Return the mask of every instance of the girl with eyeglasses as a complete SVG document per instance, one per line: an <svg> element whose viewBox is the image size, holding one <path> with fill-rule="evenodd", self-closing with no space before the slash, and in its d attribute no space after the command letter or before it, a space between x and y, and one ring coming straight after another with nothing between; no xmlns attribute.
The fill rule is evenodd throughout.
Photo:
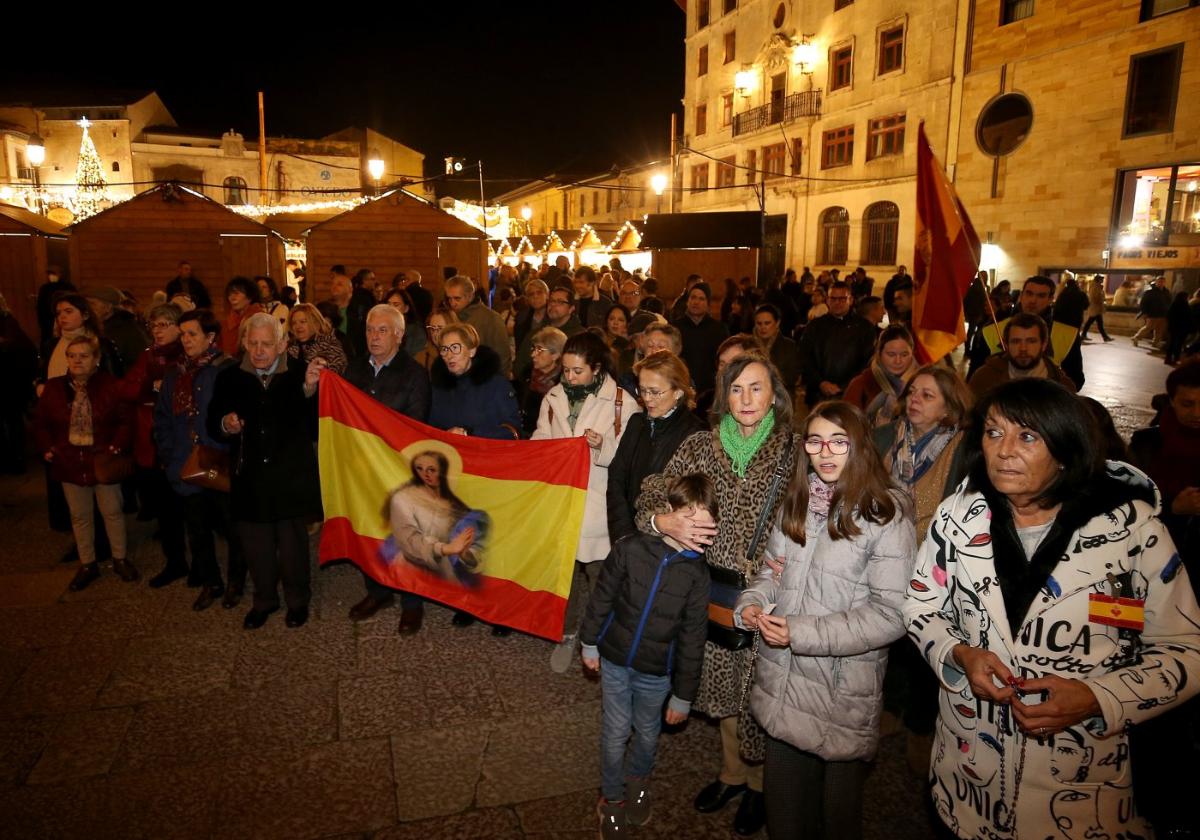
<svg viewBox="0 0 1200 840"><path fill-rule="evenodd" d="M434 364L440 358L439 347L439 340L441 332L448 327L462 324L455 311L440 308L433 311L428 318L424 329L426 336L427 342L424 348L416 354L415 359L427 372L431 372Z"/></svg>
<svg viewBox="0 0 1200 840"><path fill-rule="evenodd" d="M783 502L780 520L767 540L766 553L782 564L780 573L766 566L738 601L734 611L738 625L761 632L749 709L767 732L764 783L768 835L772 837L861 838L863 784L878 745L883 678L890 644L905 635L901 609L917 543L906 496L893 486L871 441L871 430L862 412L844 400L818 403L806 419L802 433L803 451Z"/></svg>

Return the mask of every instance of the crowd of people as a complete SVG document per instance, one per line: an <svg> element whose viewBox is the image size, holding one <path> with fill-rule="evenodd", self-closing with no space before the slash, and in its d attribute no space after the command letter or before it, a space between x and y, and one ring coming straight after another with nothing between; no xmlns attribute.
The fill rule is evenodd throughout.
<svg viewBox="0 0 1200 840"><path fill-rule="evenodd" d="M309 538L321 521L316 402L324 369L391 409L451 434L509 440L584 437L591 453L588 488L562 637L548 655L553 671L599 670L603 699L600 833L612 839L649 820L655 748L663 724L682 725L693 710L720 723L719 773L693 803L708 814L738 801L732 829L740 836L856 838L861 832L863 784L883 731L905 729L913 770L931 779L931 802L948 837L1131 836L1196 828L1178 765L1197 753L1200 623L1194 588L1200 517L1200 360L1173 368L1158 418L1125 446L1102 405L1074 395L1083 382L1080 349L1093 322L1106 329L1072 279L1028 278L1017 296L977 280L966 297L968 377L946 359L921 365L912 330L912 279L901 266L877 297L866 271L789 274L764 289L730 280L717 316L711 284L693 274L673 301L658 298L658 282L619 265L572 267L562 257L552 266L498 266L484 283L449 270L437 301L413 270L380 284L371 271L333 267L328 300L301 304L269 278L233 278L225 285L223 318L186 262L144 313L115 288L74 289L56 277L40 292L41 353L4 336L35 394L32 450L45 465L50 527L74 534L72 591L92 584L106 558L122 581L135 582L125 515L157 519L163 564L148 586L185 582L198 590L193 608L236 607L254 582L244 628L257 630L283 606L289 628L306 624L312 587ZM472 551L474 529L450 532L456 502L436 452L414 457L412 482L396 489L388 505L395 542L431 568ZM364 592L348 619L362 622L400 600L399 634L420 630L425 600L364 576ZM3 428L9 450L25 448L22 409ZM227 544L222 570L215 539Z"/></svg>

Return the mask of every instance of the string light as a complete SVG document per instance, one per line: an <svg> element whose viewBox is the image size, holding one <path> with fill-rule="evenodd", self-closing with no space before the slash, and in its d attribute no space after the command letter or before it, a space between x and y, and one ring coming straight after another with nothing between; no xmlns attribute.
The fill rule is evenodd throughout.
<svg viewBox="0 0 1200 840"><path fill-rule="evenodd" d="M248 217L268 217L281 214L292 213L312 213L328 211L343 212L354 209L368 202L370 198L360 197L294 204L266 205L243 204L239 205L227 205L228 209Z"/></svg>

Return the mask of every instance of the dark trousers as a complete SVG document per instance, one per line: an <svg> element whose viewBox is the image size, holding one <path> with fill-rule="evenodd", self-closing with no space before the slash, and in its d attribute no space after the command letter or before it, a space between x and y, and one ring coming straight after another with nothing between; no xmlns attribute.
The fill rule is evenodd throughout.
<svg viewBox="0 0 1200 840"><path fill-rule="evenodd" d="M151 469L139 468L137 474L138 484L144 498L154 498L152 509L157 520L160 543L168 566L172 568L186 569L185 516L184 499L173 491L162 469Z"/></svg>
<svg viewBox="0 0 1200 840"><path fill-rule="evenodd" d="M1102 313L1088 318L1083 327L1082 332L1082 336L1085 340L1093 323L1097 324L1101 336L1106 340L1110 338L1106 331Z"/></svg>
<svg viewBox="0 0 1200 840"><path fill-rule="evenodd" d="M9 394L0 408L0 473L8 473L21 474L25 472L27 449L25 427L25 410L27 401Z"/></svg>
<svg viewBox="0 0 1200 840"><path fill-rule="evenodd" d="M386 599L394 593L398 593L402 609L422 608L424 599L413 593L402 590L395 590L373 579L366 573L362 572L365 588L368 595L377 600L381 601Z"/></svg>
<svg viewBox="0 0 1200 840"><path fill-rule="evenodd" d="M240 591L244 586L247 570L245 549L230 527L229 502L227 494L205 489L200 492L183 497L187 539L192 555L192 566L188 582L204 586L223 587L221 572L216 556L214 533L221 535L227 541L228 555L228 585Z"/></svg>
<svg viewBox="0 0 1200 840"><path fill-rule="evenodd" d="M773 840L858 840L862 835L862 810L863 788L869 765L864 761L827 761L769 736L766 744L764 785L768 836Z"/></svg>
<svg viewBox="0 0 1200 840"><path fill-rule="evenodd" d="M891 645L883 686L883 696L884 708L899 718L910 732L920 735L931 735L934 730L938 708L939 683L911 640L904 637Z"/></svg>
<svg viewBox="0 0 1200 840"><path fill-rule="evenodd" d="M255 587L254 608L262 610L274 610L280 605L278 590L281 581L286 605L289 610L307 607L311 598L309 556L309 542L305 517L297 517L269 522L238 521L235 527L244 552L249 561L249 571Z"/></svg>

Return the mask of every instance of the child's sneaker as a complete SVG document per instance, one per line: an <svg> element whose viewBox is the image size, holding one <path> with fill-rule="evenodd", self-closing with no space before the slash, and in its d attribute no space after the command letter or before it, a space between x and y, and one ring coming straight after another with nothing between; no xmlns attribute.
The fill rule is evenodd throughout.
<svg viewBox="0 0 1200 840"><path fill-rule="evenodd" d="M600 822L600 828L599 835L602 840L612 840L616 838L624 838L628 836L625 802L611 802L601 797L597 810Z"/></svg>
<svg viewBox="0 0 1200 840"><path fill-rule="evenodd" d="M639 827L648 823L652 810L651 794L646 784L646 780L632 777L626 780L627 799L625 805L626 820L629 825Z"/></svg>
<svg viewBox="0 0 1200 840"><path fill-rule="evenodd" d="M567 672L575 658L578 639L578 634L569 634L564 636L562 640L553 650L550 659L551 670L555 673L562 674Z"/></svg>

